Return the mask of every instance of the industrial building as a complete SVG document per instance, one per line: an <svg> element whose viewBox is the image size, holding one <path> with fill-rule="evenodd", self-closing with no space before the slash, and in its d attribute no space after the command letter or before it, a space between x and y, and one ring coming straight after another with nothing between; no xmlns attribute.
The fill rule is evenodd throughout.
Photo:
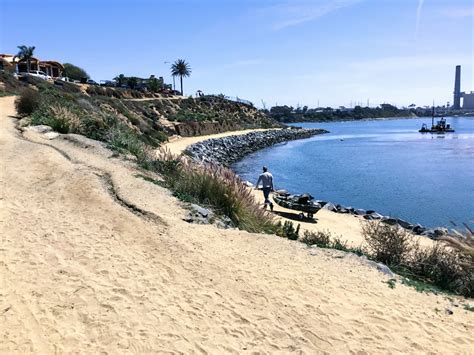
<svg viewBox="0 0 474 355"><path fill-rule="evenodd" d="M470 110L474 110L474 90L469 93L465 92L461 92L461 66L457 64L455 72L455 83L454 87L453 108L454 110L465 109ZM461 97L463 102L461 108Z"/></svg>

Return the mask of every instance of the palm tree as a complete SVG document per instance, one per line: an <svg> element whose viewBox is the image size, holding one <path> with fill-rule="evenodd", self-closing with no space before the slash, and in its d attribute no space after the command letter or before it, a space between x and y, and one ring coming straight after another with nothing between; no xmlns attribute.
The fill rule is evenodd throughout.
<svg viewBox="0 0 474 355"><path fill-rule="evenodd" d="M181 91L181 95L183 95L183 77L189 77L191 73L191 69L189 63L182 59L178 59L172 64L171 69L171 74L173 77L178 76L180 77Z"/></svg>
<svg viewBox="0 0 474 355"><path fill-rule="evenodd" d="M19 51L17 55L12 59L15 60L15 58L19 58L19 61L26 61L27 65L27 70L28 74L30 72L31 60L33 57L33 53L35 49L35 46L30 47L24 45L18 46Z"/></svg>

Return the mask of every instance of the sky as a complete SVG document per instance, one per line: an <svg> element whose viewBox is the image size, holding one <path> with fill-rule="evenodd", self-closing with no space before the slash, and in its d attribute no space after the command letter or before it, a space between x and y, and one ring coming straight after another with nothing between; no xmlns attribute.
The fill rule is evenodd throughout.
<svg viewBox="0 0 474 355"><path fill-rule="evenodd" d="M122 73L128 76L148 77L152 74L163 77L170 84L169 63L179 58L185 59L192 68L192 75L184 80L184 93L190 96L200 89L206 94L224 94L250 100L260 107L278 105L334 107L360 104L374 106L384 102L403 107L413 103L419 106L452 102L455 65L462 65L462 91L474 91L474 0L468 0L186 0L0 0L0 53L16 54L18 45L36 46L35 55L41 59L72 63L85 69L95 81L110 79Z"/></svg>

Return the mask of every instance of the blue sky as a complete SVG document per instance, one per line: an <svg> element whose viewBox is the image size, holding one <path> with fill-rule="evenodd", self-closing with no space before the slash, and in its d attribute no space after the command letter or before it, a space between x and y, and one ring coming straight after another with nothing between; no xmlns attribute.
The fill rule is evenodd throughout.
<svg viewBox="0 0 474 355"><path fill-rule="evenodd" d="M415 103L419 105L442 104L452 100L455 64L462 64L462 90L474 90L474 2L470 0L317 0L310 1L290 0L285 1L255 0L162 0L41 0L0 0L0 29L1 33L0 52L16 54L18 44L35 45L38 58L70 62L84 68L94 80L109 79L121 73L144 77L154 74L170 81L168 62L182 57L192 65L192 75L184 81L185 94L194 94L199 88L206 93L222 93L251 100L258 106L281 104L317 106L349 106L358 102L365 104L369 98L371 106L386 102L401 106Z"/></svg>

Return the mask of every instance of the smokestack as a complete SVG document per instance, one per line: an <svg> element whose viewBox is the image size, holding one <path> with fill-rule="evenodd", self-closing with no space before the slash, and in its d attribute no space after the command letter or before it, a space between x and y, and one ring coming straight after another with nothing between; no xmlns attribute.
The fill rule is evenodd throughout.
<svg viewBox="0 0 474 355"><path fill-rule="evenodd" d="M458 65L456 66L455 77L454 96L453 105L453 109L460 109L461 89L460 91L461 71L461 67L462 66Z"/></svg>

